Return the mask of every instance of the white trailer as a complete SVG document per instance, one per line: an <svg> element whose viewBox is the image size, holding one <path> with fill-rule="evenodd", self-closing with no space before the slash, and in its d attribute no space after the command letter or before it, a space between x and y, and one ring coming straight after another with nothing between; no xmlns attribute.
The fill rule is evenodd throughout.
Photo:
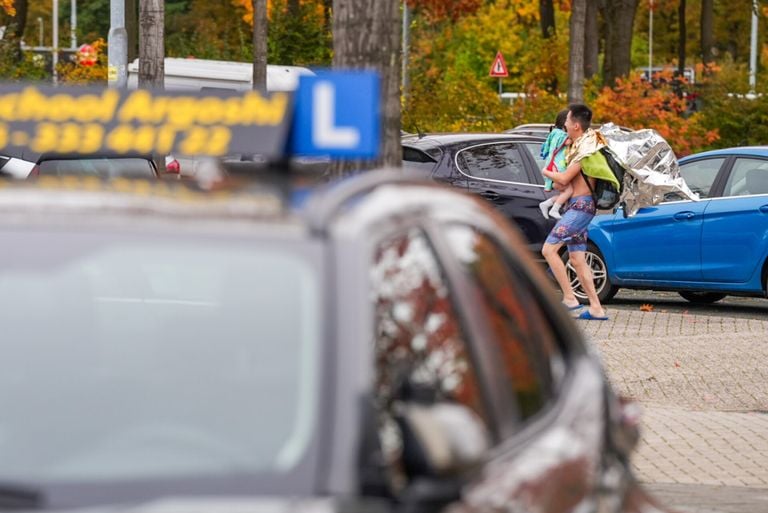
<svg viewBox="0 0 768 513"><path fill-rule="evenodd" d="M165 58L165 90L196 90L213 89L242 91L252 89L252 79L253 67L252 63L228 61L222 61L188 58ZM300 75L315 75L310 69L304 67L281 65L267 65L267 91L292 91L296 89ZM132 89L138 88L139 58L128 64L128 77L127 88Z"/></svg>

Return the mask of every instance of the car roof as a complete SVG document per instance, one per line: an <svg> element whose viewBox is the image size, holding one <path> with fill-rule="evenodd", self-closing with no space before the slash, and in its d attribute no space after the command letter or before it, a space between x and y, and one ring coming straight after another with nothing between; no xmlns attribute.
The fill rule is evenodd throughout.
<svg viewBox="0 0 768 513"><path fill-rule="evenodd" d="M534 135L507 133L430 133L432 134L415 135L411 135L401 138L401 144L418 148L450 146L457 144L492 141L510 141L539 142L543 141L544 137Z"/></svg>
<svg viewBox="0 0 768 513"><path fill-rule="evenodd" d="M756 156L768 157L768 146L746 146L744 147L733 147L707 151L688 155L680 159L680 162L682 162L697 158L719 156L735 155Z"/></svg>

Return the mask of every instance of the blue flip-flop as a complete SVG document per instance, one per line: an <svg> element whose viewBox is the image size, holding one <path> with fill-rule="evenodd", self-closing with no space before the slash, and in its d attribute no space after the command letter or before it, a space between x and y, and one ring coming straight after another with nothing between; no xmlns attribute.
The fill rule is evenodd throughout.
<svg viewBox="0 0 768 513"><path fill-rule="evenodd" d="M585 306L581 304L578 304L574 306L570 306L564 303L562 303L565 308L569 311L574 311L579 310Z"/></svg>
<svg viewBox="0 0 768 513"><path fill-rule="evenodd" d="M577 319L586 320L591 320L606 321L610 318L607 316L595 316L590 313L588 309L575 318Z"/></svg>

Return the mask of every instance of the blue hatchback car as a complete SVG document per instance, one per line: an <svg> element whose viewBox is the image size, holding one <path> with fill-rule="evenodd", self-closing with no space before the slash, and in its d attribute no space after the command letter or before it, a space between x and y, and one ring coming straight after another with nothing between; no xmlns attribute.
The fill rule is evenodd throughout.
<svg viewBox="0 0 768 513"><path fill-rule="evenodd" d="M767 288L768 254L768 146L731 148L690 155L680 160L681 173L691 189L699 194L700 201L685 200L671 194L659 205L643 208L633 217L625 218L620 208L610 214L597 216L590 226L587 258L593 270L597 291L602 301L609 301L620 288L664 290L676 291L687 300L698 303L711 303L730 295L765 297ZM575 272L569 267L570 277L577 283ZM580 287L577 292L581 299L586 299Z"/></svg>

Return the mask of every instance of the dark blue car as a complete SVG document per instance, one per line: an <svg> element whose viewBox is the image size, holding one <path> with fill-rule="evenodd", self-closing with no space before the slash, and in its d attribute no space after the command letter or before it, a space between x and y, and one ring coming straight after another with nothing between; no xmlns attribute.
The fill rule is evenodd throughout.
<svg viewBox="0 0 768 513"><path fill-rule="evenodd" d="M699 194L701 201L690 201L671 195L659 205L643 208L633 217L625 218L620 209L610 214L596 217L589 229L590 242L587 257L593 269L597 289L602 301L608 301L621 288L664 290L678 291L682 297L692 302L711 303L730 295L766 297L768 247L768 146L723 149L691 155L680 160L681 173L691 189ZM576 280L575 273L569 268L572 278Z"/></svg>

